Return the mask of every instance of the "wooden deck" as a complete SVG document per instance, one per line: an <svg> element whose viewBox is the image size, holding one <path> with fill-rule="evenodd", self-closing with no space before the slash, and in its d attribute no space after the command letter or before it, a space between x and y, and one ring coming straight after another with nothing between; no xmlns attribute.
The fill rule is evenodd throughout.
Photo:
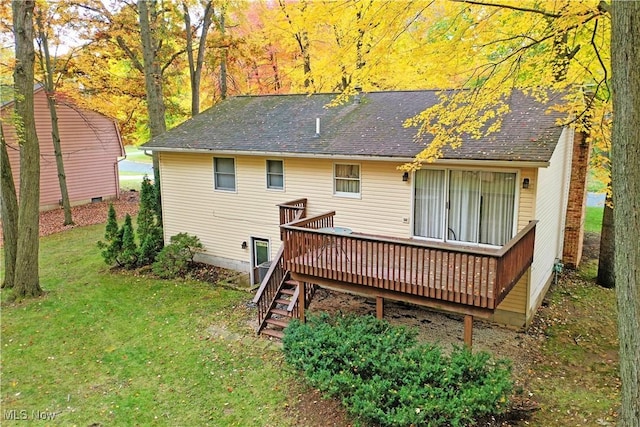
<svg viewBox="0 0 640 427"><path fill-rule="evenodd" d="M376 298L376 315L382 319L384 299L403 301L464 315L464 343L472 346L473 317L489 318L533 262L536 221L532 221L502 248L485 248L354 233L347 229L333 226L334 212L306 218L306 199L300 199L278 205L280 212L282 246L260 286L254 299L258 309L258 321L257 332L277 337L283 337L282 331L290 318L305 319L305 311L317 285L327 288Z"/></svg>
<svg viewBox="0 0 640 427"><path fill-rule="evenodd" d="M496 249L427 242L410 239L401 239L355 233L351 234L341 234L325 230L333 226L334 211L329 213L288 223L281 226L285 243L283 257L285 266L295 280L369 296L379 296L481 317L488 317L509 292L532 263L536 223L532 222L502 248Z"/></svg>

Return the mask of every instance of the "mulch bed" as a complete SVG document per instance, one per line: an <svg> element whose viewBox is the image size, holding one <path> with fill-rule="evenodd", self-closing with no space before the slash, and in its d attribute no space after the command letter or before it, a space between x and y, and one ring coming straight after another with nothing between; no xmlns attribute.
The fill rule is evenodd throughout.
<svg viewBox="0 0 640 427"><path fill-rule="evenodd" d="M119 220L123 220L127 213L133 216L137 214L139 206L139 198L138 192L122 191L119 199L110 201L105 201L72 207L72 213L73 225L63 225L64 219L64 212L62 208L46 211L40 213L39 229L39 233L41 237L68 230L73 228L104 223L106 222L109 205L113 204L116 210L117 216ZM3 239L1 226L0 229L0 246L2 245Z"/></svg>

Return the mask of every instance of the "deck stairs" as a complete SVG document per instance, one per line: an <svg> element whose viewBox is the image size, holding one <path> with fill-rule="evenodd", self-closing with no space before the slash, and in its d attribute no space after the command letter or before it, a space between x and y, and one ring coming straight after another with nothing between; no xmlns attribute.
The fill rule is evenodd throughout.
<svg viewBox="0 0 640 427"><path fill-rule="evenodd" d="M264 320L265 325L259 332L265 335L280 339L282 339L285 329L294 315L294 310L289 309L293 305L297 305L297 300L293 299L298 295L299 282L287 278L282 284L277 293L272 305L267 314Z"/></svg>
<svg viewBox="0 0 640 427"><path fill-rule="evenodd" d="M281 248L260 286L253 301L258 309L258 319L256 333L262 334L279 339L283 337L285 329L291 319L299 317L299 293L302 287L298 281L291 279L290 272L284 268L284 263L282 258L283 248ZM311 284L305 284L305 304L307 308L315 292L315 286Z"/></svg>

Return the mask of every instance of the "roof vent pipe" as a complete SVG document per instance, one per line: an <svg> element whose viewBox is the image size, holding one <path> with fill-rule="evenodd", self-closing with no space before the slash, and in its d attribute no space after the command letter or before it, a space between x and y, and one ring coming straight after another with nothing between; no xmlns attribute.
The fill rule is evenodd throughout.
<svg viewBox="0 0 640 427"><path fill-rule="evenodd" d="M316 131L315 136L318 137L320 136L320 118L316 118Z"/></svg>
<svg viewBox="0 0 640 427"><path fill-rule="evenodd" d="M360 104L361 100L361 97L362 87L358 85L354 87L355 92L356 91L354 99L354 104Z"/></svg>

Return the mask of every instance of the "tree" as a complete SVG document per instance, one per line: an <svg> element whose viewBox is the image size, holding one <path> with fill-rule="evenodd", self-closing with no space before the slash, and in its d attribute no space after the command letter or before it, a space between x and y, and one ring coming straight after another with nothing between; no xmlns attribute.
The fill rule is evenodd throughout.
<svg viewBox="0 0 640 427"><path fill-rule="evenodd" d="M163 134L166 130L164 97L163 96L163 79L158 57L159 42L156 30L161 23L156 1L138 0L138 7L144 71L145 85L147 96L147 108L149 116L149 125L152 137ZM154 180L156 191L157 206L161 206L159 159L157 152L153 152L153 160ZM161 209L159 221L162 225Z"/></svg>
<svg viewBox="0 0 640 427"><path fill-rule="evenodd" d="M15 269L17 253L18 227L18 204L15 186L11 169L1 121L0 123L0 184L2 228L4 239L4 280L1 285L4 288L13 288L15 277Z"/></svg>
<svg viewBox="0 0 640 427"><path fill-rule="evenodd" d="M196 58L194 60L193 45L194 32L191 25L191 19L188 5L184 0L182 3L184 17L186 37L186 51L188 60L191 89L191 115L194 116L198 114L200 110L200 84L206 46L207 35L212 22L213 8L212 0L208 0L205 5L201 26L201 32L199 40Z"/></svg>
<svg viewBox="0 0 640 427"><path fill-rule="evenodd" d="M34 113L34 64L35 60L33 18L34 0L13 0L12 4L16 63L14 71L15 99L15 126L20 146L20 198L18 208L17 241L16 260L13 285L14 295L18 298L39 296L43 293L39 283L38 257L39 245L40 150L36 132Z"/></svg>
<svg viewBox="0 0 640 427"><path fill-rule="evenodd" d="M135 234L133 229L131 216L127 213L125 219L121 232L122 238L122 249L117 258L118 264L128 269L131 269L136 267L138 263L138 248L135 241Z"/></svg>
<svg viewBox="0 0 640 427"><path fill-rule="evenodd" d="M162 228L159 224L156 203L155 188L146 175L142 182L140 194L140 206L137 221L137 232L138 240L140 244L138 261L139 265L146 265L153 262L163 246L163 232Z"/></svg>
<svg viewBox="0 0 640 427"><path fill-rule="evenodd" d="M640 44L640 2L613 1L612 6L612 36L611 43L612 65L613 107L614 112L611 149L615 236L615 269L618 310L618 325L620 348L620 371L622 382L622 406L618 425L627 427L640 426L640 317L640 222L640 126Z"/></svg>
<svg viewBox="0 0 640 427"><path fill-rule="evenodd" d="M48 106L50 114L52 129L51 131L57 170L62 203L64 214L63 225L69 225L73 224L71 205L68 192L61 145L55 96L54 69L49 51L49 37L45 27L44 10L39 8L36 19L38 30L38 36L37 40L40 48L40 63L44 78L44 83Z"/></svg>
<svg viewBox="0 0 640 427"><path fill-rule="evenodd" d="M107 219L107 223L105 228L104 241L99 241L97 244L98 248L102 249L101 254L106 264L112 265L118 261L118 257L122 251L123 237L123 229L118 228L116 211L112 203L109 207Z"/></svg>

